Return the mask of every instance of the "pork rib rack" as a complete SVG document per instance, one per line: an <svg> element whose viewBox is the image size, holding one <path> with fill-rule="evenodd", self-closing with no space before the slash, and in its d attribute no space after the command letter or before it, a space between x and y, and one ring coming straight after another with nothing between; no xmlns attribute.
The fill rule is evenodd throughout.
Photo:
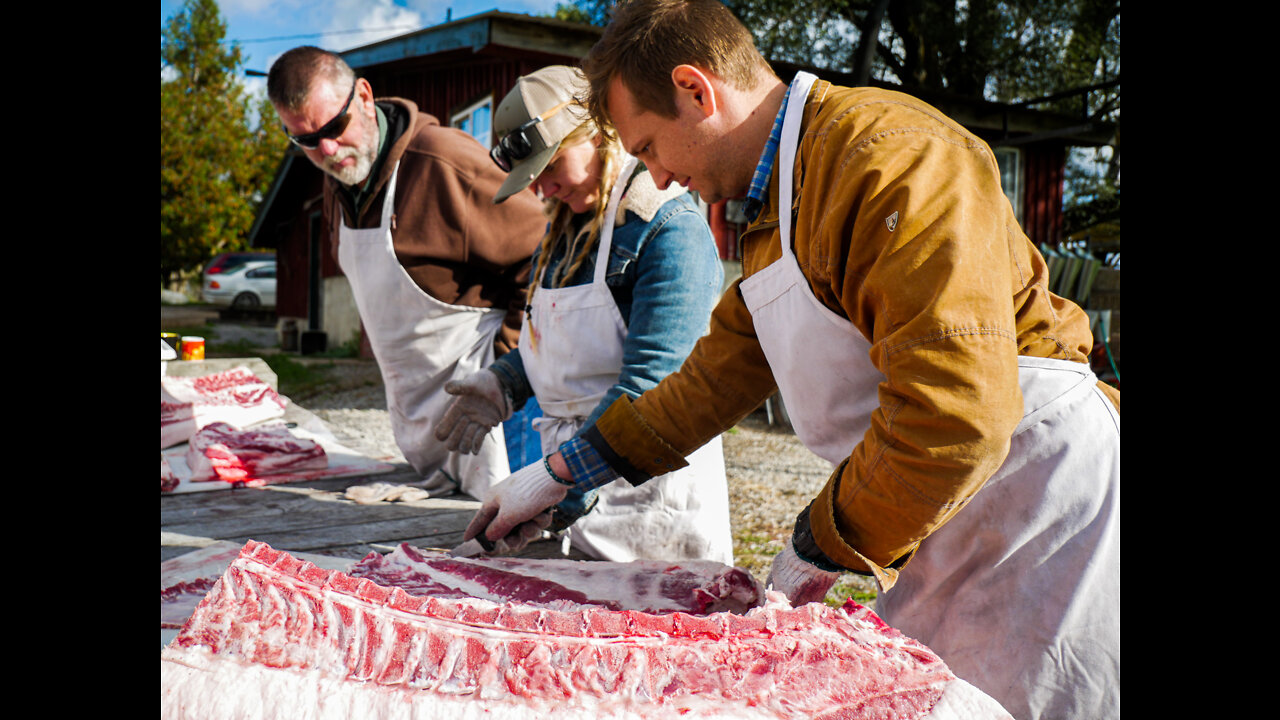
<svg viewBox="0 0 1280 720"><path fill-rule="evenodd" d="M570 604L567 611L521 603L415 595L342 572L325 570L251 540L210 591L180 633L162 653L162 718L274 718L447 720L556 718L577 719L803 718L807 720L1009 718L995 702L953 675L933 652L885 625L870 611L852 602L840 611L816 603L793 609L774 593L766 604L741 615L727 612L698 616L681 612L658 614Z"/></svg>

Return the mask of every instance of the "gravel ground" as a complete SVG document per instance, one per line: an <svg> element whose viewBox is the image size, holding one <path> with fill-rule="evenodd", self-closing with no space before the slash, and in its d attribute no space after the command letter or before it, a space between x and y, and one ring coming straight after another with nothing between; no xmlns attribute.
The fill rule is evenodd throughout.
<svg viewBox="0 0 1280 720"><path fill-rule="evenodd" d="M765 413L760 410L723 435L736 564L765 581L772 558L781 550L797 515L826 483L831 465L806 449L790 430L768 424ZM377 456L404 460L392 437L382 382L375 363L368 361L325 359L310 362L332 366L325 369L330 378L322 391L291 398L326 422L341 439L348 440L353 447ZM875 583L868 578L846 574L828 596L828 602L839 603L851 595L864 604L874 607Z"/></svg>

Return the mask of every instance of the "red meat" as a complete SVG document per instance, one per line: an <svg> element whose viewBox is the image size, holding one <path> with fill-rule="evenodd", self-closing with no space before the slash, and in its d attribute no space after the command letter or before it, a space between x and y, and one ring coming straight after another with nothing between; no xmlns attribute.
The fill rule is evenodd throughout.
<svg viewBox="0 0 1280 720"><path fill-rule="evenodd" d="M283 425L247 430L240 430L226 423L216 422L204 427L190 439L186 459L192 474L192 481L212 481L241 482L260 477L325 469L328 465L328 458L323 448L314 441L295 436Z"/></svg>
<svg viewBox="0 0 1280 720"><path fill-rule="evenodd" d="M870 611L851 601L841 611L816 603L793 609L778 595L742 615L726 612L697 616L682 612L654 613L580 606L562 611L525 603L422 596L303 562L260 543L249 542L162 655L162 717L241 718L415 718L423 720L563 718L803 718L807 720L1009 718L995 702L958 678L926 647L885 625Z"/></svg>

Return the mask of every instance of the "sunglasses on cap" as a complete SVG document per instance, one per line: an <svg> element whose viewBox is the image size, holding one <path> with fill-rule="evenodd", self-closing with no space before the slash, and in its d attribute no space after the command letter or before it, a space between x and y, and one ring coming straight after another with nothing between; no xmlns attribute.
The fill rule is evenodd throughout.
<svg viewBox="0 0 1280 720"><path fill-rule="evenodd" d="M505 135L490 151L491 158L500 169L509 173L516 163L530 156L534 152L531 136L533 130L537 124L550 118L574 101L568 100L555 106L545 113L526 122Z"/></svg>
<svg viewBox="0 0 1280 720"><path fill-rule="evenodd" d="M284 130L289 140L299 147L310 150L316 149L322 140L340 137L345 131L350 121L348 109L353 99L356 87L354 83L351 91L341 111L317 131L312 133L297 135L290 133L286 126Z"/></svg>

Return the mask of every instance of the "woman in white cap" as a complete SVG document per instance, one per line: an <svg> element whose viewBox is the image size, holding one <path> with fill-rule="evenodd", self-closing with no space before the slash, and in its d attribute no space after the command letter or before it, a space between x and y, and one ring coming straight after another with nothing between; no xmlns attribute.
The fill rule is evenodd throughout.
<svg viewBox="0 0 1280 720"><path fill-rule="evenodd" d="M686 467L638 487L621 480L596 488L574 485L572 461L557 473L545 459L559 449L569 459L576 439L622 393L634 398L680 367L696 340L706 332L710 314L721 293L723 273L709 228L686 189L674 184L660 192L647 170L589 121L580 100L587 86L578 69L552 65L520 78L495 112L494 129L500 139L490 154L509 177L493 200L499 202L530 187L544 199L549 226L535 257L519 347L487 368L445 388L457 396L439 425L437 437L464 451L534 395L544 415L533 422L541 434L544 459L518 471L500 485L518 486L522 475L546 473L567 488L553 515L509 535L500 551L513 551L552 521L557 531L567 526L567 541L589 556L612 561L706 559L732 564L732 546L722 449L719 438L701 448Z"/></svg>

